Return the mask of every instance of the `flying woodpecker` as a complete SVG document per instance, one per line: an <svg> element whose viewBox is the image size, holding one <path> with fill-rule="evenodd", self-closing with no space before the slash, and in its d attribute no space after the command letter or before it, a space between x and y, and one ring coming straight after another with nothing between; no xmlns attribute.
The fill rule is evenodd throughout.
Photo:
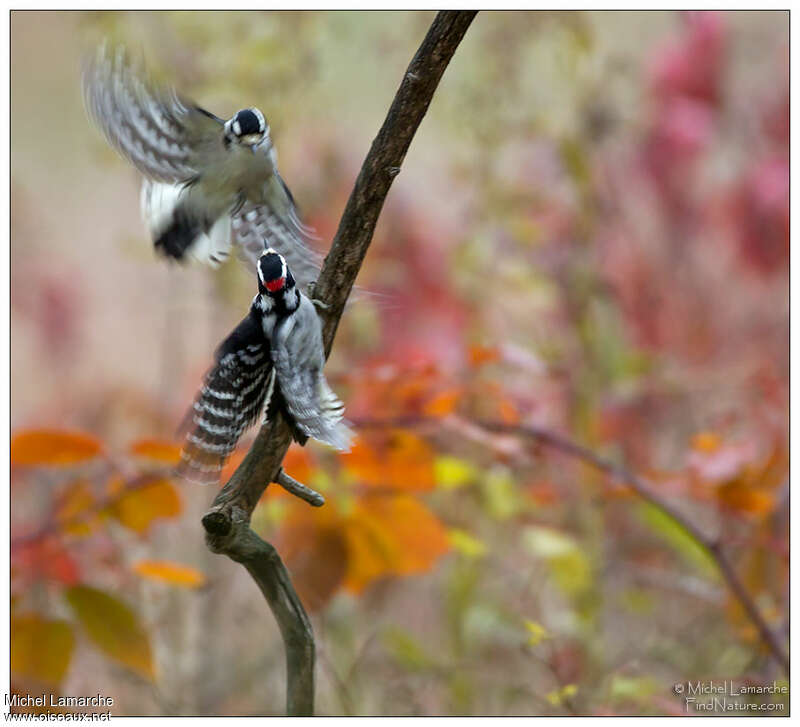
<svg viewBox="0 0 800 727"><path fill-rule="evenodd" d="M215 266L227 258L232 246L237 247L241 257L254 267L267 243L286 257L302 287L317 277L320 258L306 243L313 233L300 220L292 194L279 173L268 121L258 108L243 108L226 121L177 93L174 88L155 82L140 65L134 63L124 50L103 44L83 68L83 95L88 114L110 144L144 175L141 197L142 213L159 254L178 260L193 258Z"/></svg>

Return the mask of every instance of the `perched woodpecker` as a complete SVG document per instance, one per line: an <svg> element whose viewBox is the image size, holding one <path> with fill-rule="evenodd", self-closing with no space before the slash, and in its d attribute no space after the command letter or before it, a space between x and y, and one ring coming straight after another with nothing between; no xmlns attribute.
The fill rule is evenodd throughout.
<svg viewBox="0 0 800 727"><path fill-rule="evenodd" d="M283 256L270 247L257 262L258 290L247 316L217 349L215 365L209 373L187 417L191 427L184 444L179 473L188 478L203 483L218 482L219 473L245 429L257 420L266 407L267 421L280 413L291 427L295 440L304 445L309 436L340 450L349 450L352 433L343 418L344 407L328 385L323 372L325 360L320 321L312 301L298 290L295 279Z"/></svg>
<svg viewBox="0 0 800 727"><path fill-rule="evenodd" d="M83 94L88 114L110 144L145 176L141 197L142 213L152 235L157 252L174 259L194 258L214 266L226 259L233 244L239 248L240 256L254 266L267 243L285 256L303 287L317 276L320 257L306 245L312 232L301 223L292 194L278 172L275 152L266 118L257 108L242 109L226 121L179 95L173 88L155 83L144 70L134 65L123 49L103 45L83 69Z"/></svg>

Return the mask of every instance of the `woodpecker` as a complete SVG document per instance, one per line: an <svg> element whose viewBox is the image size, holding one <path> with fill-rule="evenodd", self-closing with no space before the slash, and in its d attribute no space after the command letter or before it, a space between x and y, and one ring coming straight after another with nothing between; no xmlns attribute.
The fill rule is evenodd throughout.
<svg viewBox="0 0 800 727"><path fill-rule="evenodd" d="M283 256L270 247L262 254L257 263L258 293L254 298L247 316L217 349L214 365L186 418L190 428L185 440L178 471L185 477L205 484L217 482L221 470L245 429L255 422L266 408L265 422L280 414L289 424L295 440L304 445L310 437L340 450L349 450L352 432L344 421L344 406L329 387L323 373L325 358L320 321L312 301L298 290L295 279Z"/></svg>
<svg viewBox="0 0 800 727"><path fill-rule="evenodd" d="M178 94L174 88L154 82L141 66L135 65L123 49L102 45L83 69L83 96L88 114L108 142L144 175L140 206L158 253L175 260L196 259L216 267L227 258L233 244L242 258L254 267L264 249L264 240L282 253L289 262L302 286L316 278L320 258L307 244L312 230L301 223L293 197L278 171L276 155L265 115L257 108L243 108L226 121Z"/></svg>

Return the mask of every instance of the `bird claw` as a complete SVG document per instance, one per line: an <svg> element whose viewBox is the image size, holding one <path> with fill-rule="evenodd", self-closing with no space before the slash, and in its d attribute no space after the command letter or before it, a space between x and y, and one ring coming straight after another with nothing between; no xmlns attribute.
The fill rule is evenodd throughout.
<svg viewBox="0 0 800 727"><path fill-rule="evenodd" d="M315 306L321 310L325 310L326 311L330 309L330 305L322 300L315 297L316 281L312 281L308 283L307 288L308 294L311 301Z"/></svg>

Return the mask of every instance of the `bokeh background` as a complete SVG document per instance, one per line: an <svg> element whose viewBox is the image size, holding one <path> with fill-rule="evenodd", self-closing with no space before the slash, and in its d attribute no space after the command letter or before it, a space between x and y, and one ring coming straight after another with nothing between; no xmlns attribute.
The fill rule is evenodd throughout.
<svg viewBox="0 0 800 727"><path fill-rule="evenodd" d="M345 314L327 372L361 434L353 453L341 457L313 444L289 453L287 471L325 493L329 504L317 511L270 490L254 516L254 527L284 554L318 636L318 714L685 714L672 684L698 678L761 684L783 677L707 555L679 525L584 464L517 434L493 435L480 422L538 426L562 434L637 472L709 534L719 534L752 598L782 641L788 638L788 13L480 12L456 53L392 188L358 283L362 292ZM433 16L432 12L13 13L11 18L12 138L12 667L16 689L113 696L115 714L281 714L284 700L284 655L275 622L246 571L205 549L199 520L214 492L161 476L176 453L175 431L219 342L246 312L255 283L237 260L217 272L157 260L138 214L138 174L110 150L86 119L80 95L80 59L104 37L124 42L158 74L222 117L256 104L269 118L283 175L326 251L364 155Z"/></svg>

